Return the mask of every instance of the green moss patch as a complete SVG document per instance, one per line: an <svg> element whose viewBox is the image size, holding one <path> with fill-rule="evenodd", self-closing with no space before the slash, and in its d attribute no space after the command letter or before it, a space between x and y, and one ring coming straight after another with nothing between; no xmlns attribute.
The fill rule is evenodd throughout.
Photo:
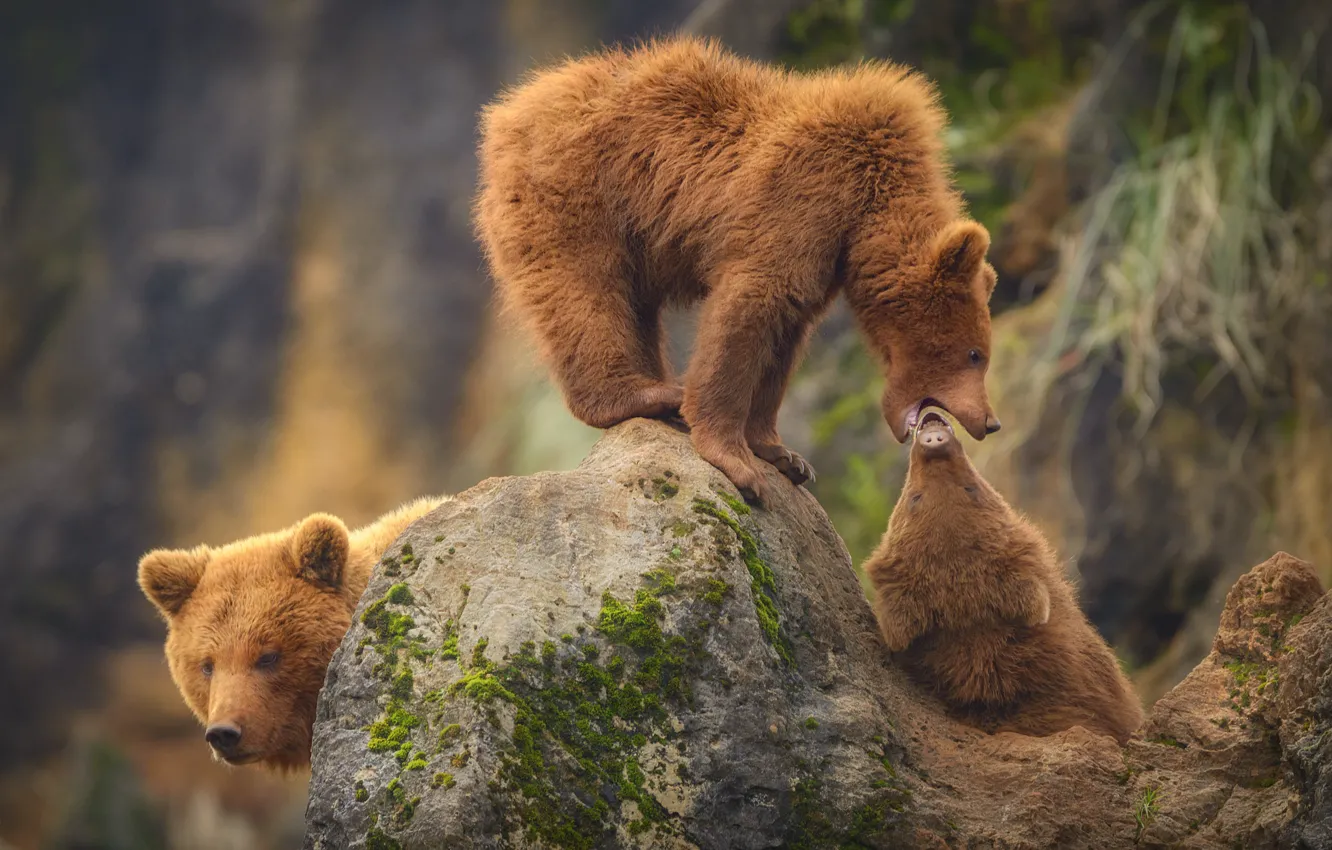
<svg viewBox="0 0 1332 850"><path fill-rule="evenodd" d="M670 835L675 831L667 813L650 790L652 779L640 760L642 749L651 743L664 744L675 739L671 709L686 707L692 698L691 681L698 677L707 654L702 647L706 626L687 627L681 634L666 628L665 599L678 591L675 577L662 569L644 574L645 583L628 602L605 592L595 631L612 645L605 648L586 637L564 636L564 645L528 642L501 664L488 659L484 651L473 653L471 666L450 690L488 707L506 702L514 711L511 741L500 755L500 769L490 788L518 813L527 839L550 846L583 850L605 842L624 803L633 801L638 815L624 826L632 835L652 831ZM464 765L470 753L459 754Z"/></svg>
<svg viewBox="0 0 1332 850"><path fill-rule="evenodd" d="M405 544L398 555L390 555L383 558L380 566L383 573L390 577L397 577L414 572L419 562L410 544Z"/></svg>
<svg viewBox="0 0 1332 850"><path fill-rule="evenodd" d="M751 590L759 624L765 636L785 664L794 665L793 649L788 639L782 632L780 614L777 603L777 591L774 573L760 555L757 539L740 525L737 519L710 500L695 498L693 505L693 511L715 521L719 529L726 528L732 532L740 548L740 554L751 576ZM731 497L723 496L736 514L743 515L750 513L748 506ZM730 557L730 549L718 539L719 553L722 557Z"/></svg>
<svg viewBox="0 0 1332 850"><path fill-rule="evenodd" d="M716 605L721 605L725 596L730 592L731 588L730 584L714 577L710 577L707 581L707 590L702 594L701 598L707 602Z"/></svg>
<svg viewBox="0 0 1332 850"><path fill-rule="evenodd" d="M431 782L431 788L442 788L446 790L453 787L456 783L456 781L452 774L444 772L439 772L434 775Z"/></svg>
<svg viewBox="0 0 1332 850"><path fill-rule="evenodd" d="M679 491L678 482L674 480L673 473L667 472L664 477L659 477L652 479L651 488L647 495L654 501L661 502L675 497Z"/></svg>
<svg viewBox="0 0 1332 850"><path fill-rule="evenodd" d="M413 743L410 737L412 730L422 725L420 717L408 710L404 704L404 699L410 699L410 691L406 697L392 697L381 717L365 728L371 734L366 747L373 752L393 752L400 766L405 765L413 760Z"/></svg>
<svg viewBox="0 0 1332 850"><path fill-rule="evenodd" d="M365 845L368 850L401 850L401 844L396 840L382 831L378 826L372 826L367 834Z"/></svg>
<svg viewBox="0 0 1332 850"><path fill-rule="evenodd" d="M420 801L420 796L411 796L402 783L400 778L393 778L385 788L385 796L390 806L394 822L399 826L407 824L413 818L416 807Z"/></svg>
<svg viewBox="0 0 1332 850"><path fill-rule="evenodd" d="M461 736L461 727L456 723L447 724L438 733L436 746L429 753L414 741L413 736L426 737L430 722L418 712L430 706L438 706L444 696L444 690L435 689L418 696L416 692L416 675L411 663L415 661L431 665L436 657L452 661L458 658L456 617L446 621L442 647L438 652L427 649L422 638L411 634L416 624L411 616L392 607L413 604L415 600L410 588L402 583L395 583L363 612L361 620L370 633L358 648L358 652L369 646L381 657L371 672L386 683L387 701L380 716L364 729L369 732L367 747L371 752L392 752L400 771L384 786L383 794L372 795L362 782L356 782L355 795L358 802L382 801L381 808L371 813L375 826L367 836L367 846L398 847L397 842L379 826L381 812L385 813L394 825L402 826L411 820L420 798L410 792L404 783L406 777L426 770L431 759ZM442 722L443 714L436 709L433 719L436 724ZM412 555L409 547L404 547L402 559ZM484 645L478 650L484 656Z"/></svg>
<svg viewBox="0 0 1332 850"><path fill-rule="evenodd" d="M796 850L855 849L897 845L890 841L911 798L911 792L900 783L885 753L870 752L883 764L889 776L871 780L871 797L846 813L824 788L820 777L827 774L827 764L818 769L802 764L802 775L794 783L791 790L791 813L783 846Z"/></svg>
<svg viewBox="0 0 1332 850"><path fill-rule="evenodd" d="M398 670L400 656L404 652L419 660L426 660L432 654L425 648L423 639L409 634L415 627L415 621L409 614L391 611L389 605L406 605L414 601L411 591L405 584L398 583L391 586L383 597L367 606L361 617L362 622L371 633L358 647L358 654L367 646L372 646L382 659L372 670L374 674L387 679Z"/></svg>
<svg viewBox="0 0 1332 850"><path fill-rule="evenodd" d="M1279 671L1275 665L1233 661L1224 665L1233 677L1233 684L1229 691L1229 707L1238 714L1243 714L1252 704L1255 699L1261 697L1270 698L1274 696L1279 682Z"/></svg>

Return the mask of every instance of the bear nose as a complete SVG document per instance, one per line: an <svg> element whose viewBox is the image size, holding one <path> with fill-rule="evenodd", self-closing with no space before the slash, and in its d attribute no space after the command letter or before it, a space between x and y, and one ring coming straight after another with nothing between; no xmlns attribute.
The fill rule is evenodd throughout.
<svg viewBox="0 0 1332 850"><path fill-rule="evenodd" d="M205 738L208 744L221 755L229 755L234 753L240 744L242 733L238 727L230 724L213 724L206 729Z"/></svg>
<svg viewBox="0 0 1332 850"><path fill-rule="evenodd" d="M1001 422L997 417L991 414L992 415L987 416L985 428L986 434L992 434L1001 430Z"/></svg>
<svg viewBox="0 0 1332 850"><path fill-rule="evenodd" d="M928 447L942 446L948 442L949 438L948 432L942 428L931 428L921 432L919 438L923 446Z"/></svg>

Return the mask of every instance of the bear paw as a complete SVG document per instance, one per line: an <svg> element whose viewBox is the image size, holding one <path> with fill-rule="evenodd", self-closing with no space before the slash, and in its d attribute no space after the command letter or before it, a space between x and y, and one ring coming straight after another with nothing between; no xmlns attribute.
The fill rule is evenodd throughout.
<svg viewBox="0 0 1332 850"><path fill-rule="evenodd" d="M1028 626L1038 626L1048 623L1051 610L1051 602L1049 592L1043 584L1036 583L1035 588L1035 596L1029 609L1024 624Z"/></svg>
<svg viewBox="0 0 1332 850"><path fill-rule="evenodd" d="M750 443L751 449L757 457L771 464L795 485L798 486L815 480L814 468L799 454L778 443L761 443Z"/></svg>
<svg viewBox="0 0 1332 850"><path fill-rule="evenodd" d="M889 651L893 653L899 653L905 651L913 641L914 636L904 623L884 619L880 624L882 635Z"/></svg>
<svg viewBox="0 0 1332 850"><path fill-rule="evenodd" d="M703 439L696 429L693 433L695 446L700 456L724 473L741 494L747 502L762 504L764 490L763 475L755 463L756 457L742 444L738 450L726 450L713 442Z"/></svg>

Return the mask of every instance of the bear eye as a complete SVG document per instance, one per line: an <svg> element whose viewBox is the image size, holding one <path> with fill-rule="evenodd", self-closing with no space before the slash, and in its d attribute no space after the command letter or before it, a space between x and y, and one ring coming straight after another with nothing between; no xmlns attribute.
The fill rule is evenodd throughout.
<svg viewBox="0 0 1332 850"><path fill-rule="evenodd" d="M968 354L970 361L973 366L979 366L982 361L982 356L978 349L971 349Z"/></svg>
<svg viewBox="0 0 1332 850"><path fill-rule="evenodd" d="M214 671L214 665L212 661L205 661L201 666L201 671L205 678L211 678Z"/></svg>
<svg viewBox="0 0 1332 850"><path fill-rule="evenodd" d="M277 651L265 653L259 657L255 664L256 667L261 669L265 668L269 668L275 665L279 659L280 655Z"/></svg>

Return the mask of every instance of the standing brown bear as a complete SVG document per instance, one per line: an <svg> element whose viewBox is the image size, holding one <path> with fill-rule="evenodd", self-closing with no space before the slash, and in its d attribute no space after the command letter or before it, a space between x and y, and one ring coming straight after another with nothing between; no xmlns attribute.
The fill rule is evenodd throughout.
<svg viewBox="0 0 1332 850"><path fill-rule="evenodd" d="M811 329L842 290L870 346L887 367L883 412L897 440L904 441L923 403L930 399L950 411L977 440L1000 428L984 388L990 348L989 298L996 279L985 259L990 235L969 219L950 181L940 138L946 119L931 83L903 67L872 62L850 69L798 74L740 59L711 42L679 37L626 51L610 50L539 72L483 111L480 148L481 186L476 206L478 232L505 305L529 326L574 415L594 427L608 427L629 418L684 415L697 451L752 497L762 499L757 456L800 485L814 474L804 459L781 444L775 420L787 383ZM705 300L694 353L682 388L671 376L662 350L661 309Z"/></svg>
<svg viewBox="0 0 1332 850"><path fill-rule="evenodd" d="M1085 618L1049 544L1035 527L1018 514L974 469L947 421L936 408L925 409L914 437L907 479L885 537L864 567L876 591L875 610L887 646L918 684L936 693L960 718L986 729L1043 736L1078 725L1124 742L1143 720L1141 705L1111 650Z"/></svg>

